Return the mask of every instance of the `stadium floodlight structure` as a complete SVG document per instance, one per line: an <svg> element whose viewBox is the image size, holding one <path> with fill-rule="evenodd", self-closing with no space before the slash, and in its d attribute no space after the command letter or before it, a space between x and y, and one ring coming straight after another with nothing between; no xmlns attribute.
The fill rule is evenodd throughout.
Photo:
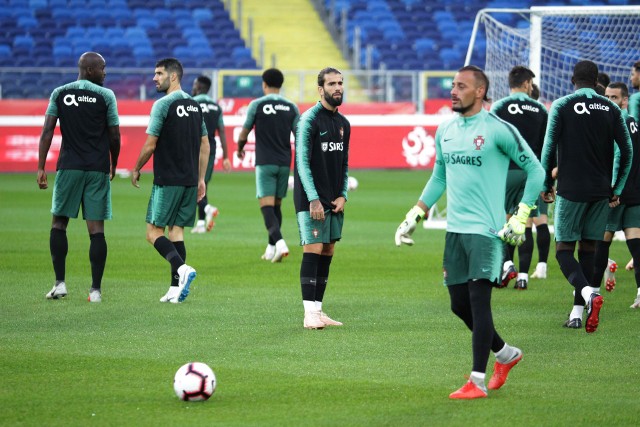
<svg viewBox="0 0 640 427"><path fill-rule="evenodd" d="M508 74L511 68L516 65L528 66L536 75L535 81L541 87L541 101L550 102L573 91L571 80L573 67L579 60L590 60L596 63L600 71L608 74L612 81L621 81L628 84L632 64L640 60L640 6L594 6L560 7L532 7L528 9L481 9L476 16L464 65L473 64L473 54L485 48L486 52L485 70L491 82L489 95L493 100L509 95ZM477 34L483 28L485 33L486 47L478 42Z"/></svg>

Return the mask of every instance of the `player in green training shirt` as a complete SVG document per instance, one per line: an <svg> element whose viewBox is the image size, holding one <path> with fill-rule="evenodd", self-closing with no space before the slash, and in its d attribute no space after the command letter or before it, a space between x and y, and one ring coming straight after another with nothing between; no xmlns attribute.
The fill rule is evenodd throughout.
<svg viewBox="0 0 640 427"><path fill-rule="evenodd" d="M120 150L120 140L119 121L115 95L111 90L103 87L106 66L104 58L96 52L86 52L78 60L79 73L77 81L56 88L51 95L40 140L37 182L41 190L49 187L45 166L47 154L50 148L56 124L59 119L62 139L54 186L51 212L53 216L50 234L50 249L56 281L52 290L46 294L46 299L57 299L68 295L65 280L66 259L68 248L67 229L69 218L77 218L81 206L90 239L89 255L92 275L92 284L89 293L89 302L102 302L101 283L107 257L107 245L104 232L104 221L112 217L110 180L114 177Z"/></svg>
<svg viewBox="0 0 640 427"><path fill-rule="evenodd" d="M256 192L268 237L268 244L261 258L273 263L280 262L290 253L281 232L282 220L281 202L287 194L291 162L291 138L299 117L298 107L279 93L284 82L284 76L280 70L273 68L264 71L262 75L264 96L256 99L249 104L246 119L238 138L237 157L242 160L245 155L244 148L251 130L255 127L255 152Z"/></svg>
<svg viewBox="0 0 640 427"><path fill-rule="evenodd" d="M205 176L205 183L208 189L216 159L216 142L215 135L217 130L222 150L222 165L225 172L231 171L231 164L228 158L228 152L223 118L222 109L208 94L212 84L211 79L203 75L199 75L194 81L192 89L192 96L200 105L207 130L210 148L209 161ZM198 220L191 232L197 234L205 233L212 230L214 223L214 219L218 214L218 209L214 206L209 204L206 192L205 195L198 203Z"/></svg>
<svg viewBox="0 0 640 427"><path fill-rule="evenodd" d="M167 93L164 97L157 100L153 105L147 130L147 138L142 148L131 177L133 186L139 187L140 171L153 154L154 179L146 216L147 228L146 239L171 266L171 284L166 294L160 298L160 302L182 303L189 294L191 282L197 277L195 269L186 264L186 248L184 242L184 227L193 225L195 218L195 204L205 196L206 190L204 179L209 157L209 140L199 103L181 89L180 81L183 75L183 67L176 58L165 58L156 63L154 80L158 92ZM164 234L168 227L168 239Z"/></svg>
<svg viewBox="0 0 640 427"><path fill-rule="evenodd" d="M634 118L635 121L640 123L640 90L640 69L640 61L634 63L631 70L630 79L632 87L637 91L629 97L628 108L628 112L630 116Z"/></svg>
<svg viewBox="0 0 640 427"><path fill-rule="evenodd" d="M494 327L491 306L491 291L500 283L502 267L502 238L513 244L522 243L526 222L542 188L544 173L534 153L513 126L485 110L483 106L490 83L484 72L476 66L465 66L456 73L451 91L452 109L459 114L454 118L441 124L436 133L436 159L433 173L416 205L408 213L396 232L396 245L413 244L411 235L417 223L447 190L447 230L443 263L445 284L449 292L452 310L472 332L473 367L469 381L449 397L453 399L470 399L487 397L485 374L490 352L494 351L496 358L493 375L488 385L488 389L499 389L504 383L511 368L522 359L522 351L505 343ZM506 179L510 160L514 162L528 174L523 196L518 209L506 225L504 208Z"/></svg>
<svg viewBox="0 0 640 427"><path fill-rule="evenodd" d="M602 239L605 231L609 208L617 206L629 172L633 153L630 137L620 108L607 98L596 94L598 66L590 61L581 61L575 64L571 82L575 85L575 92L554 101L551 107L542 155L542 164L546 173L544 196L545 202L556 201L554 220L556 247L556 258L562 272L575 291L573 307L564 326L570 328L581 328L585 303L587 307L585 330L589 333L595 332L598 326L600 309L603 303L603 298L592 285L596 242ZM614 144L621 150L618 173L613 185ZM557 197L552 172L557 163ZM573 255L579 241L577 261Z"/></svg>
<svg viewBox="0 0 640 427"><path fill-rule="evenodd" d="M547 111L544 105L530 97L533 81L535 75L529 68L522 66L515 66L510 70L509 79L510 95L493 103L491 107L491 112L502 119L514 125L539 159L543 144L547 121ZM519 265L518 272L514 266L513 261L515 248L511 245L505 245L506 259L503 269L502 285L506 286L510 280L518 276L514 288L524 290L528 289L528 273L532 257L533 249L532 218L529 218L525 232L525 242L518 247ZM505 209L509 217L516 207L521 199L527 174L514 163L510 162L507 178L507 188ZM539 235L546 231L547 251L548 253L549 235L546 225L538 230ZM537 216L542 203L538 202L538 207L532 211L531 216Z"/></svg>

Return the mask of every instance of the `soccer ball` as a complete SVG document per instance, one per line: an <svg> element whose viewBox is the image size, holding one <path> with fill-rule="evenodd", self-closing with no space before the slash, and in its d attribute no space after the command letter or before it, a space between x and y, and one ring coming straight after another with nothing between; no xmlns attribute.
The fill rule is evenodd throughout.
<svg viewBox="0 0 640 427"><path fill-rule="evenodd" d="M358 182L356 178L351 176L349 176L348 179L348 190L356 190L358 187Z"/></svg>
<svg viewBox="0 0 640 427"><path fill-rule="evenodd" d="M216 378L214 373L210 367L204 363L198 362L191 362L180 367L176 373L174 379L174 389L176 394L181 400L188 401L204 401L210 398L213 394L216 388Z"/></svg>
<svg viewBox="0 0 640 427"><path fill-rule="evenodd" d="M289 176L288 181L288 189L291 190L293 189L294 185L294 178L293 176Z"/></svg>

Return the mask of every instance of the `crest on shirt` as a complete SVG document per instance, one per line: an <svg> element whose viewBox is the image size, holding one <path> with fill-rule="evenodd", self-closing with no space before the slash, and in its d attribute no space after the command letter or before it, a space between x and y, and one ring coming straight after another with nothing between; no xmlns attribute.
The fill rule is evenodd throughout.
<svg viewBox="0 0 640 427"><path fill-rule="evenodd" d="M340 137L341 142L343 140L344 128L342 127L340 127L339 131Z"/></svg>
<svg viewBox="0 0 640 427"><path fill-rule="evenodd" d="M481 150L481 149L485 142L485 140L482 135L481 137L480 135L475 138L474 137L473 143L475 147L475 150Z"/></svg>
<svg viewBox="0 0 640 427"><path fill-rule="evenodd" d="M321 142L321 148L323 152L326 152L328 149L328 142Z"/></svg>

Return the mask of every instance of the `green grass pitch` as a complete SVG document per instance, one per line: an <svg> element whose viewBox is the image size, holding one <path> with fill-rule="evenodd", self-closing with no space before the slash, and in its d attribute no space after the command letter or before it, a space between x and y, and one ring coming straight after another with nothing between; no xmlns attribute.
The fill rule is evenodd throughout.
<svg viewBox="0 0 640 427"><path fill-rule="evenodd" d="M116 178L113 183L114 220L107 222L108 261L103 284L103 303L91 304L86 301L90 280L87 231L83 220L71 220L68 232L67 283L70 296L57 302L44 299L54 280L49 252L51 190L38 190L35 175L0 174L0 425L59 426L214 426L462 426L637 425L640 367L639 361L640 311L628 308L636 294L633 274L622 270L629 257L625 243L613 242L611 254L621 266L616 291L606 295L599 330L592 334L560 327L572 305L571 288L561 275L551 249L548 280L530 280L530 289L524 292L507 289L493 291L495 325L507 342L523 348L524 357L503 388L478 401L450 401L447 395L464 384L471 367L470 334L448 308L448 295L441 283L444 231L417 229L415 247L396 248L393 241L395 229L421 192L429 173L402 171L354 171L360 185L348 201L343 241L337 244L324 309L346 326L318 331L303 330L299 280L300 250L291 197L285 198L283 234L293 253L279 265L259 260L267 239L255 195L253 173L215 173L208 197L221 209L213 233L185 236L189 263L199 272L188 300L180 305L158 303L169 284L169 266L145 240L145 215L152 177L144 174L138 190L126 179ZM180 402L171 388L174 372L189 360L208 363L217 374L218 390L207 403ZM492 356L487 370L490 376L494 360Z"/></svg>

